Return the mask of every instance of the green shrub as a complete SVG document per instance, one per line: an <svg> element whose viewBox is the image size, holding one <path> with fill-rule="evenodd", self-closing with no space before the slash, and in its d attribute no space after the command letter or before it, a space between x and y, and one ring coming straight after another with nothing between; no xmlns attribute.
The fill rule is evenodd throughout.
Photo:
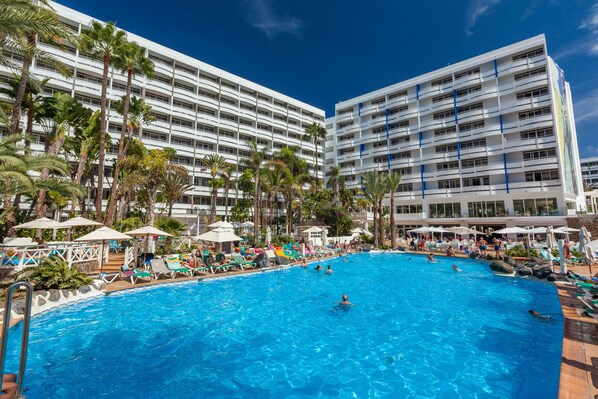
<svg viewBox="0 0 598 399"><path fill-rule="evenodd" d="M575 248L571 248L570 251L573 257L580 258L582 257L582 254Z"/></svg>
<svg viewBox="0 0 598 399"><path fill-rule="evenodd" d="M57 256L52 256L43 260L39 266L28 268L17 274L17 279L27 281L33 284L35 290L64 289L76 289L85 285L91 284L93 280L85 274L80 272L75 268L70 268L64 260Z"/></svg>
<svg viewBox="0 0 598 399"><path fill-rule="evenodd" d="M533 256L537 257L538 255L537 251L533 249L529 249L529 251L525 250L525 248L521 245L517 245L515 246L506 252L508 256L519 257L524 257Z"/></svg>
<svg viewBox="0 0 598 399"><path fill-rule="evenodd" d="M387 250L391 249L390 246L386 245L380 245L379 244L378 249L383 250Z"/></svg>

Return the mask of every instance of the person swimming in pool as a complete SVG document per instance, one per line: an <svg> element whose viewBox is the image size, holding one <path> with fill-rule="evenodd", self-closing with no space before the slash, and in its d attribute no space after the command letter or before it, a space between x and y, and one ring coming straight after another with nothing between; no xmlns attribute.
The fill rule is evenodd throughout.
<svg viewBox="0 0 598 399"><path fill-rule="evenodd" d="M348 300L348 296L347 294L343 294L342 301L338 303L340 304L338 305L347 306L352 306L353 304Z"/></svg>
<svg viewBox="0 0 598 399"><path fill-rule="evenodd" d="M322 270L323 268L320 264L316 264L318 265L313 269L318 270Z"/></svg>
<svg viewBox="0 0 598 399"><path fill-rule="evenodd" d="M437 261L434 257L433 253L431 253L427 256L427 260L432 263L436 263Z"/></svg>
<svg viewBox="0 0 598 399"><path fill-rule="evenodd" d="M544 320L550 320L552 319L551 316L547 315L543 315L539 313L532 309L532 310L527 311L537 319Z"/></svg>
<svg viewBox="0 0 598 399"><path fill-rule="evenodd" d="M305 258L304 258L301 263L301 267L306 268L307 268L307 262Z"/></svg>
<svg viewBox="0 0 598 399"><path fill-rule="evenodd" d="M329 266L328 264L326 272L324 273L328 274L332 274L333 273L333 269L332 271L330 264Z"/></svg>
<svg viewBox="0 0 598 399"><path fill-rule="evenodd" d="M346 257L341 254L340 255L339 253L338 258L341 258L343 262L347 262L347 261Z"/></svg>
<svg viewBox="0 0 598 399"><path fill-rule="evenodd" d="M452 267L452 269L458 272L461 272L462 270L458 268L456 264L453 264Z"/></svg>

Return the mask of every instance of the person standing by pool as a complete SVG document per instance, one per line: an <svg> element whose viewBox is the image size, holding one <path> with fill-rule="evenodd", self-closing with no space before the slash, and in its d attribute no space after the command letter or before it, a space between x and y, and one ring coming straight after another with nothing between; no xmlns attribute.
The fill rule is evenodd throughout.
<svg viewBox="0 0 598 399"><path fill-rule="evenodd" d="M324 273L328 274L332 274L333 273L333 269L332 271L330 264L329 266L328 264L326 272Z"/></svg>
<svg viewBox="0 0 598 399"><path fill-rule="evenodd" d="M481 255L486 255L487 253L487 243L484 239L483 237L479 239L478 245L480 252Z"/></svg>

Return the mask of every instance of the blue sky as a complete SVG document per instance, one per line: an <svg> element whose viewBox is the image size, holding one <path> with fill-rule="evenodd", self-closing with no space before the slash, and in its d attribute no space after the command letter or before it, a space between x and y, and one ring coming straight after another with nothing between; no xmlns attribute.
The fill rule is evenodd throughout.
<svg viewBox="0 0 598 399"><path fill-rule="evenodd" d="M194 0L105 0L99 1L59 0L60 3L102 20L114 21L122 28L325 110L327 115L333 115L335 103L392 84L541 33L546 33L549 53L564 70L572 88L581 156L598 156L598 0L421 0L417 1L381 0Z"/></svg>

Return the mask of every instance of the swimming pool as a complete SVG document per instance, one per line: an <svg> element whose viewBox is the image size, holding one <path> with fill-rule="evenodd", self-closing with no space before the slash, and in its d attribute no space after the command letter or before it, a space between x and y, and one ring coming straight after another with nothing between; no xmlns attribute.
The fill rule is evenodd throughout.
<svg viewBox="0 0 598 399"><path fill-rule="evenodd" d="M562 340L562 315L554 286L520 279L494 277L485 263L466 260L441 259L441 263L430 264L422 257L403 254L361 254L348 257L349 263L337 259L321 262L335 270L332 275L298 267L287 270L225 279L163 286L101 298L36 317L32 324L28 369L25 384L29 398L334 398L557 398ZM19 326L11 330L9 360L16 357ZM554 321L537 321L526 312L532 308L542 313L553 313ZM356 306L346 311L335 306L345 292ZM454 262L464 271L459 274L450 268ZM9 361L7 371L16 370L16 362Z"/></svg>

